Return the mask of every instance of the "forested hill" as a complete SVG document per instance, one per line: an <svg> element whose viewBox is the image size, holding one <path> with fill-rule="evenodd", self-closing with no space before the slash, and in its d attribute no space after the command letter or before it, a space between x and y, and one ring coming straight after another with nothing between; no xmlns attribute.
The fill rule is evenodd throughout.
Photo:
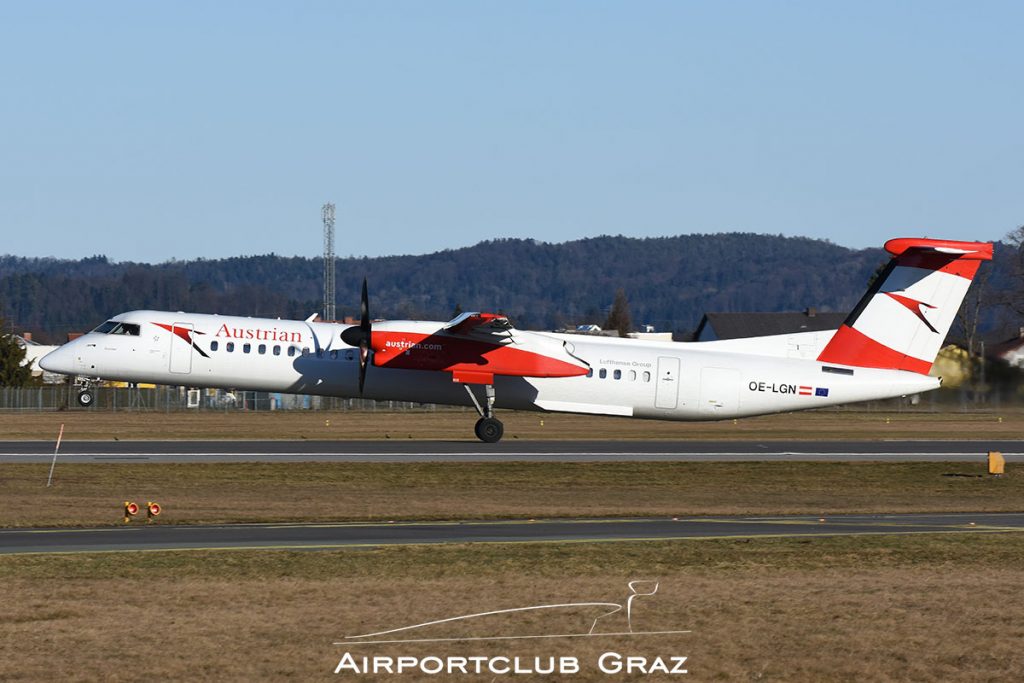
<svg viewBox="0 0 1024 683"><path fill-rule="evenodd" d="M634 323L652 323L660 330L687 331L694 329L704 311L762 311L801 310L811 305L823 310L849 311L861 295L872 272L887 259L881 249L853 250L820 240L736 233L652 238L600 237L558 244L516 239L486 241L471 247L418 256L338 259L337 266L338 316L357 314L361 278L368 277L373 317L449 319L455 308L505 312L520 328L549 329L584 322L602 323L618 287L626 290ZM322 259L267 255L156 264L113 263L101 256L74 261L0 256L0 312L16 328L60 340L67 331L82 331L121 311L146 308L257 316L303 318L322 308Z"/></svg>

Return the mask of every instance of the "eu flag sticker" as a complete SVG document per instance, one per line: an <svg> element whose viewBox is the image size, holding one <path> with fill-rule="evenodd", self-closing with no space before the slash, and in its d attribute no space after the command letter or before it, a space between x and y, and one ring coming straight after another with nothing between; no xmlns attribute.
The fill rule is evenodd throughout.
<svg viewBox="0 0 1024 683"><path fill-rule="evenodd" d="M823 397L827 397L829 393L828 388L819 388L821 387L815 389L815 396Z"/></svg>

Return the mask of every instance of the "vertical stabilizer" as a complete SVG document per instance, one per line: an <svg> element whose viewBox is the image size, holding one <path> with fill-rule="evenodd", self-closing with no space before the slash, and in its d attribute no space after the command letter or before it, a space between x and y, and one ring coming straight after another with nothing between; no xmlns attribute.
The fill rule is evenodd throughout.
<svg viewBox="0 0 1024 683"><path fill-rule="evenodd" d="M843 365L912 371L924 374L929 372L981 262L992 259L993 247L991 243L965 242L910 238L888 240L884 248L894 256L819 356L818 361Z"/></svg>

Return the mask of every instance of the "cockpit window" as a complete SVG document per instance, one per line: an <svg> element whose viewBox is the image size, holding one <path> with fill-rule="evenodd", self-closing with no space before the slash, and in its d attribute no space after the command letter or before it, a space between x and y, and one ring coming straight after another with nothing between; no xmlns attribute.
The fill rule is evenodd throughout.
<svg viewBox="0 0 1024 683"><path fill-rule="evenodd" d="M115 334L133 336L140 336L140 325L129 323L119 323L114 329L109 332L109 334Z"/></svg>
<svg viewBox="0 0 1024 683"><path fill-rule="evenodd" d="M96 333L107 334L114 334L132 336L140 336L140 324L135 324L116 321L106 321L92 331Z"/></svg>

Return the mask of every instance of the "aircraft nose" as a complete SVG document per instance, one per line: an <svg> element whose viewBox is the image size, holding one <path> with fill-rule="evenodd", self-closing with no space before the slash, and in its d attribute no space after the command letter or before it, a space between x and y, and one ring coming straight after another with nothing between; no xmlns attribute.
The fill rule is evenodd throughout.
<svg viewBox="0 0 1024 683"><path fill-rule="evenodd" d="M62 346L49 353L41 358L38 363L40 368L49 372L65 374L75 374L73 367L73 352L64 346Z"/></svg>

